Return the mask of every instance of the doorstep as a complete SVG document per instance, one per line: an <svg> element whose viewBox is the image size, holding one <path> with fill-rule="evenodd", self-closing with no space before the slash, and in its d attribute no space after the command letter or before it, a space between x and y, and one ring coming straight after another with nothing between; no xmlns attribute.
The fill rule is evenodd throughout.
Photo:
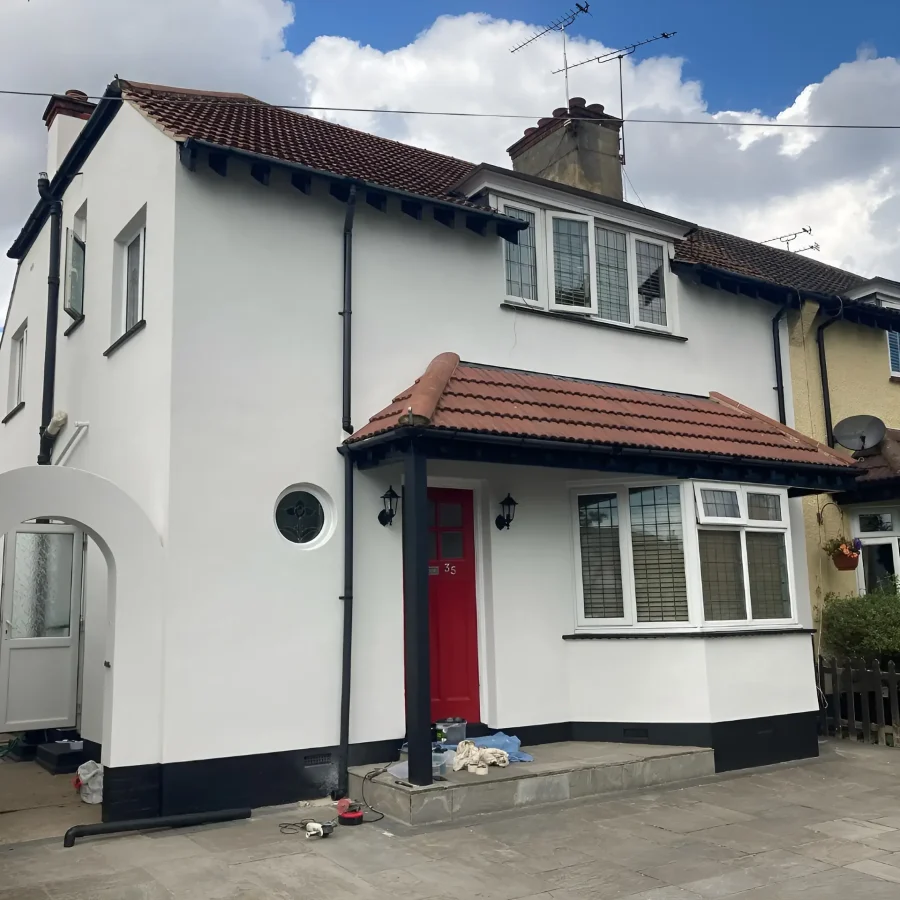
<svg viewBox="0 0 900 900"><path fill-rule="evenodd" d="M505 811L665 784L713 775L715 770L713 749L708 748L590 742L563 742L524 748L535 758L533 763L516 763L504 768L490 767L487 775L479 776L465 772L448 772L446 780L424 787L409 785L384 772L365 781L365 800L372 807L408 825L420 825L454 821L485 813ZM362 800L363 780L366 775L389 764L350 767L350 793L354 800Z"/></svg>

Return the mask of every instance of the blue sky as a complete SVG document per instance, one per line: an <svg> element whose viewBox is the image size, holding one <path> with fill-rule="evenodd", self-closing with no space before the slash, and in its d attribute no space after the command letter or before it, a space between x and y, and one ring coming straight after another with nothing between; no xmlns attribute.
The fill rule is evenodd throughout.
<svg viewBox="0 0 900 900"><path fill-rule="evenodd" d="M575 28L576 33L601 40L606 46L622 46L666 30L679 32L664 49L686 59L684 77L701 80L711 110L757 108L770 115L788 106L804 86L820 79L841 63L853 59L860 47L873 46L881 56L900 55L900 0L698 0L595 0L591 5L591 17L582 16ZM288 48L298 53L319 34L341 35L385 51L405 45L442 14L485 12L497 17L535 22L551 20L573 5L565 0L368 0L295 0L296 19L287 33ZM647 52L660 53L661 43L656 43Z"/></svg>

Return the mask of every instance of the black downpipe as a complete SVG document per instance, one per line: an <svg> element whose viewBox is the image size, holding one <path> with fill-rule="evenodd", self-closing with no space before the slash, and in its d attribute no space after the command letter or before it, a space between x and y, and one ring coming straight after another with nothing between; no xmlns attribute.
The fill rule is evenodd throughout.
<svg viewBox="0 0 900 900"><path fill-rule="evenodd" d="M349 453L344 453L344 533L343 618L340 723L338 782L333 795L336 800L348 795L349 784L349 742L353 613L354 537L354 463ZM351 390L352 248L357 188L351 184L347 201L343 233L343 304L341 314L343 320L342 367L342 428L345 433L352 434L351 409Z"/></svg>
<svg viewBox="0 0 900 900"><path fill-rule="evenodd" d="M786 424L786 406L780 332L780 323L790 306L786 304L780 308L772 319L772 335L776 382L775 389L777 397L779 420L780 424Z"/></svg>
<svg viewBox="0 0 900 900"><path fill-rule="evenodd" d="M827 445L832 448L835 444L827 366L825 347L824 331L841 317L842 310L821 323L817 328L816 337L823 402L823 407Z"/></svg>
<svg viewBox="0 0 900 900"><path fill-rule="evenodd" d="M77 838L82 837L170 827L186 827L251 818L251 809L233 809L219 811L173 815L113 822L78 825L69 828L64 835L64 847L69 848L73 846Z"/></svg>
<svg viewBox="0 0 900 900"><path fill-rule="evenodd" d="M38 190L41 198L49 203L50 233L50 250L48 276L48 292L43 381L41 422L39 431L40 437L39 451L37 461L38 465L50 465L52 458L52 452L56 435L47 432L53 415L56 367L61 251L61 234L62 202L51 197L47 173L41 173L38 182Z"/></svg>

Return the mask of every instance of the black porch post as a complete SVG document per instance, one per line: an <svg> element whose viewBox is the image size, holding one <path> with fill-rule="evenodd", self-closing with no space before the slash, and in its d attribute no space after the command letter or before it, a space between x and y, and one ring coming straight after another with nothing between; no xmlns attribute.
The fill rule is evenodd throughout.
<svg viewBox="0 0 900 900"><path fill-rule="evenodd" d="M431 752L430 647L428 581L427 457L412 443L404 459L404 491L402 515L403 531L406 726L408 746L409 781L417 785L432 784Z"/></svg>

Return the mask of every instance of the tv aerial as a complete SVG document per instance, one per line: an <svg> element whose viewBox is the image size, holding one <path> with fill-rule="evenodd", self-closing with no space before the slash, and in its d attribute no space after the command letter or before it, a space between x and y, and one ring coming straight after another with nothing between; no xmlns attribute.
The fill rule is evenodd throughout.
<svg viewBox="0 0 900 900"><path fill-rule="evenodd" d="M870 415L857 415L843 419L834 426L833 435L836 442L847 449L854 451L870 449L877 446L884 439L886 432L885 423L877 417Z"/></svg>
<svg viewBox="0 0 900 900"><path fill-rule="evenodd" d="M565 71L566 83L567 103L568 105L568 70L591 63L601 64L618 59L620 96L620 116L622 120L621 131L621 148L620 159L623 166L625 165L625 138L624 115L624 97L622 63L624 58L634 53L640 47L664 39L668 39L678 33L673 31L671 32L662 32L658 35L639 41L617 50L610 50L603 54L577 62L569 66L566 60L564 51L564 67L553 71L552 74L557 74Z"/></svg>
<svg viewBox="0 0 900 900"><path fill-rule="evenodd" d="M803 226L800 230L773 238L762 241L761 243L773 243L777 241L785 244L785 249L790 252L799 253L805 252L810 250L819 251L821 246L816 242L804 247L795 250L791 250L790 244L796 241L804 234L812 236L812 226Z"/></svg>
<svg viewBox="0 0 900 900"><path fill-rule="evenodd" d="M562 44L564 69L566 73L565 80L566 106L569 106L569 95L568 72L566 40L566 29L572 25L580 15L589 14L589 2L576 2L574 7L542 29L536 32L528 38L510 49L510 53L515 53L550 33L555 31L560 33L562 37Z"/></svg>

